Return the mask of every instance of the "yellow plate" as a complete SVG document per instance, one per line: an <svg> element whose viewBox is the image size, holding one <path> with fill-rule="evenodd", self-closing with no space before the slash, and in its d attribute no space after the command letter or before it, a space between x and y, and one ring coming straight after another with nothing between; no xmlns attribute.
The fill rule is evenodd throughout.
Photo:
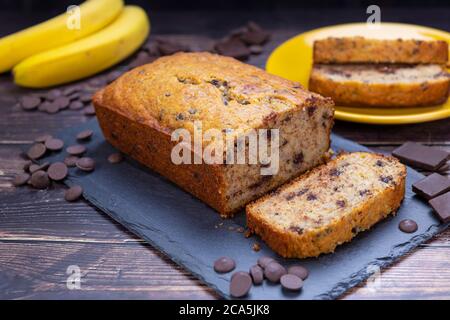
<svg viewBox="0 0 450 320"><path fill-rule="evenodd" d="M312 64L312 47L314 40L331 36L336 37L361 35L370 38L391 38L438 39L450 42L450 33L435 29L414 25L395 23L382 23L379 29L371 28L365 23L352 23L316 29L299 35L283 43L272 52L266 64L266 70L270 73L292 80L300 82L303 86L307 87ZM425 122L450 117L450 99L440 106L428 107L395 109L369 108L356 108L336 106L335 118L355 122L378 124L401 124Z"/></svg>

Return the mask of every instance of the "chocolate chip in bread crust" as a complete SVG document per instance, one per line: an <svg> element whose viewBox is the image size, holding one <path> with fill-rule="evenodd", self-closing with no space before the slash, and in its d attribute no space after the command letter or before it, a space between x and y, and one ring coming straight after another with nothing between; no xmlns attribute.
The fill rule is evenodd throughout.
<svg viewBox="0 0 450 320"><path fill-rule="evenodd" d="M47 149L45 145L41 143L36 143L32 145L27 152L27 156L31 159L38 159L42 157L46 152Z"/></svg>
<svg viewBox="0 0 450 320"><path fill-rule="evenodd" d="M64 196L65 200L70 202L78 200L82 195L83 191L82 187L78 185L74 185L65 191L65 195Z"/></svg>
<svg viewBox="0 0 450 320"><path fill-rule="evenodd" d="M222 257L221 257L214 262L214 270L218 273L226 273L232 271L236 266L235 261L229 257L224 257L226 256Z"/></svg>
<svg viewBox="0 0 450 320"><path fill-rule="evenodd" d="M308 269L302 266L298 265L292 265L287 269L288 274L292 274L295 275L301 279L304 280L309 276L309 273Z"/></svg>
<svg viewBox="0 0 450 320"><path fill-rule="evenodd" d="M286 275L287 271L284 267L277 262L275 261L271 261L273 262L268 263L264 269L264 276L270 281L274 283L278 283L280 280L281 276Z"/></svg>
<svg viewBox="0 0 450 320"><path fill-rule="evenodd" d="M252 280L251 276L247 273L242 271L238 271L232 275L230 283L230 294L232 297L239 298L246 296L250 290L252 286Z"/></svg>
<svg viewBox="0 0 450 320"><path fill-rule="evenodd" d="M255 285L259 285L263 283L264 277L264 272L262 268L258 265L254 265L250 268L249 272L252 278L254 286Z"/></svg>
<svg viewBox="0 0 450 320"><path fill-rule="evenodd" d="M66 177L68 173L68 169L66 165L62 162L55 162L50 165L47 171L48 175L52 180L56 181L60 181L66 178Z"/></svg>
<svg viewBox="0 0 450 320"><path fill-rule="evenodd" d="M402 232L409 233L413 233L417 231L418 227L417 223L413 220L409 219L405 219L399 222L399 228Z"/></svg>
<svg viewBox="0 0 450 320"><path fill-rule="evenodd" d="M280 281L281 285L284 289L292 291L296 291L300 290L303 286L303 280L297 276L292 274L286 274L282 276L281 275Z"/></svg>

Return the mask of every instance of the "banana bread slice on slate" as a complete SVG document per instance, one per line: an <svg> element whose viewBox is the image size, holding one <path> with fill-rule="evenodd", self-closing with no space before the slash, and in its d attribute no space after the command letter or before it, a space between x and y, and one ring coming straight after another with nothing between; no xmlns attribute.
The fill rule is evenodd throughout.
<svg viewBox="0 0 450 320"><path fill-rule="evenodd" d="M222 216L230 216L251 201L326 160L328 154L334 110L331 99L309 92L296 83L268 73L256 67L248 65L231 58L207 53L180 53L158 59L152 63L131 70L94 95L93 101L100 126L107 141L123 152L159 173L219 211ZM279 172L273 175L261 175L262 164L213 164L208 164L204 161L200 164L175 164L171 158L171 152L178 141L171 141L171 134L177 129L184 129L193 137L200 131L195 122L201 123L203 133L210 129L216 129L224 136L213 141L203 141L203 149L221 141L226 145L225 134L238 138L255 129L279 129ZM192 158L205 155L194 153L193 138L190 151ZM245 154L249 152L247 144Z"/></svg>
<svg viewBox="0 0 450 320"><path fill-rule="evenodd" d="M365 64L331 65L319 64L314 66L310 76L309 85L309 90L332 98L337 105L360 107L410 107L436 105L443 103L447 100L450 87L450 76L440 65L413 65Z"/></svg>
<svg viewBox="0 0 450 320"><path fill-rule="evenodd" d="M394 39L370 39L359 36L354 37L330 38L314 41L313 52L314 62L326 64L331 63L394 63L417 64L440 64L445 65L448 60L448 45L445 41L437 40Z"/></svg>
<svg viewBox="0 0 450 320"><path fill-rule="evenodd" d="M405 186L406 168L395 158L376 154L361 152L341 154L335 159L310 171L291 182L284 185L272 193L248 205L246 209L247 217L247 225L251 231L257 234L275 251L282 256L295 258L314 257L324 253L333 252L336 246L350 240L359 232L367 229L390 214L394 214L399 207L404 196Z"/></svg>

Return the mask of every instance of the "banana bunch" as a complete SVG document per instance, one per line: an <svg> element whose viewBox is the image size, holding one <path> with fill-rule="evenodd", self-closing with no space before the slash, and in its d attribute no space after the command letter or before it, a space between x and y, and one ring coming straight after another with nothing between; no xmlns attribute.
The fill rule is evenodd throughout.
<svg viewBox="0 0 450 320"><path fill-rule="evenodd" d="M36 88L42 88L61 84L77 80L97 73L117 63L133 53L147 38L150 28L149 20L144 10L136 6L124 6L123 0L88 0L77 8L79 16L79 28L70 28L70 23L68 15L64 14L37 25L0 39L0 72L4 72L12 69L15 83L22 86Z"/></svg>

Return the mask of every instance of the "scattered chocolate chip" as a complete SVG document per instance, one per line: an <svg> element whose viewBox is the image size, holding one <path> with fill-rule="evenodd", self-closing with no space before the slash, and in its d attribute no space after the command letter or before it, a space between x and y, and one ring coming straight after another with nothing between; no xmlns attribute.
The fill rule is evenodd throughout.
<svg viewBox="0 0 450 320"><path fill-rule="evenodd" d="M47 173L41 170L38 170L32 174L30 179L29 181L32 186L38 189L43 189L47 188L50 184L50 181Z"/></svg>
<svg viewBox="0 0 450 320"><path fill-rule="evenodd" d="M78 200L81 196L83 192L83 190L81 186L77 185L75 185L66 190L64 196L65 200L70 202Z"/></svg>
<svg viewBox="0 0 450 320"><path fill-rule="evenodd" d="M45 141L45 147L50 150L53 151L58 151L62 149L64 145L64 142L61 140L56 138L52 138Z"/></svg>
<svg viewBox="0 0 450 320"><path fill-rule="evenodd" d="M66 148L66 152L71 155L79 156L85 153L86 151L86 147L82 145L73 145Z"/></svg>
<svg viewBox="0 0 450 320"><path fill-rule="evenodd" d="M25 172L29 172L29 170L30 166L34 163L32 161L28 160L24 163L23 167L22 167Z"/></svg>
<svg viewBox="0 0 450 320"><path fill-rule="evenodd" d="M258 265L254 265L250 268L249 272L252 278L254 286L255 285L257 285L262 284L264 277L264 272L262 268Z"/></svg>
<svg viewBox="0 0 450 320"><path fill-rule="evenodd" d="M28 181L30 177L31 176L27 173L22 173L15 175L15 177L13 179L12 184L17 187L17 186L21 186L26 184Z"/></svg>
<svg viewBox="0 0 450 320"><path fill-rule="evenodd" d="M282 276L281 275L280 281L281 285L284 289L292 291L296 291L300 290L303 286L303 280L297 276L292 274L286 274Z"/></svg>
<svg viewBox="0 0 450 320"><path fill-rule="evenodd" d="M96 114L95 112L95 108L91 105L87 107L83 110L83 114L87 116L92 116Z"/></svg>
<svg viewBox="0 0 450 320"><path fill-rule="evenodd" d="M87 171L93 171L95 168L95 161L91 158L87 157L83 157L77 160L76 165L80 170Z"/></svg>
<svg viewBox="0 0 450 320"><path fill-rule="evenodd" d="M29 111L34 110L38 107L41 102L41 100L39 97L33 96L25 96L21 98L20 103L21 106L24 110Z"/></svg>
<svg viewBox="0 0 450 320"><path fill-rule="evenodd" d="M392 154L403 162L412 166L423 169L432 171L436 171L440 167L445 164L450 155L448 152L434 147L425 146L417 143L411 142L407 142L401 146L393 151Z"/></svg>
<svg viewBox="0 0 450 320"><path fill-rule="evenodd" d="M248 273L241 271L234 273L231 278L230 287L230 294L232 297L239 298L246 296L250 290L252 285L252 279Z"/></svg>
<svg viewBox="0 0 450 320"><path fill-rule="evenodd" d="M56 98L53 103L58 106L58 108L59 110L63 110L69 107L70 101L70 99L66 97L62 96L57 98Z"/></svg>
<svg viewBox="0 0 450 320"><path fill-rule="evenodd" d="M430 206L431 205L439 219L444 223L446 223L450 221L450 192L441 195L429 201Z"/></svg>
<svg viewBox="0 0 450 320"><path fill-rule="evenodd" d="M35 142L41 143L45 143L45 141L52 138L52 136L48 134L43 134L45 135L41 135L36 138L35 137Z"/></svg>
<svg viewBox="0 0 450 320"><path fill-rule="evenodd" d="M292 265L294 266L290 266L287 271L289 275L290 274L291 274L295 275L301 279L304 280L308 277L309 273L308 269L305 268L305 267L298 265Z"/></svg>
<svg viewBox="0 0 450 320"><path fill-rule="evenodd" d="M34 143L27 152L27 156L31 159L38 159L42 157L46 152L46 148L47 149L45 145L41 143Z"/></svg>
<svg viewBox="0 0 450 320"><path fill-rule="evenodd" d="M108 162L112 164L120 163L123 159L123 157L122 153L118 152L116 153L114 153L108 156Z"/></svg>
<svg viewBox="0 0 450 320"><path fill-rule="evenodd" d="M399 222L399 228L402 232L409 233L413 233L417 231L418 227L417 223L413 220L409 219L405 219Z"/></svg>
<svg viewBox="0 0 450 320"><path fill-rule="evenodd" d="M47 171L49 178L55 181L60 181L66 178L66 177L68 173L68 169L66 165L62 162L55 162L50 165Z"/></svg>
<svg viewBox="0 0 450 320"><path fill-rule="evenodd" d="M264 274L266 278L270 281L274 283L278 283L280 280L281 276L285 275L287 272L285 268L277 262L276 261L272 261L265 266L264 270Z"/></svg>
<svg viewBox="0 0 450 320"><path fill-rule="evenodd" d="M29 167L29 171L31 174L35 172L40 170L42 171L46 171L48 168L50 164L49 162L45 162L42 164L31 164Z"/></svg>
<svg viewBox="0 0 450 320"><path fill-rule="evenodd" d="M49 103L46 108L45 111L50 114L54 114L58 112L59 112L60 108L59 110L59 105L54 101L50 103Z"/></svg>
<svg viewBox="0 0 450 320"><path fill-rule="evenodd" d="M80 101L85 103L90 102L92 98L92 94L88 93L86 94L84 94L80 95L79 99Z"/></svg>
<svg viewBox="0 0 450 320"><path fill-rule="evenodd" d="M72 86L65 88L62 92L63 95L67 97L76 92L79 90L77 86Z"/></svg>
<svg viewBox="0 0 450 320"><path fill-rule="evenodd" d="M264 269L268 264L276 260L273 259L273 258L265 256L261 257L257 260L258 265Z"/></svg>
<svg viewBox="0 0 450 320"><path fill-rule="evenodd" d="M82 102L78 101L72 101L69 105L69 109L72 110L78 110L84 107L84 104Z"/></svg>
<svg viewBox="0 0 450 320"><path fill-rule="evenodd" d="M226 273L231 271L236 268L235 267L236 265L234 260L228 257L221 257L214 262L214 270L218 273Z"/></svg>
<svg viewBox="0 0 450 320"><path fill-rule="evenodd" d="M53 101L59 97L62 96L62 91L58 89L52 89L45 95L46 99Z"/></svg>
<svg viewBox="0 0 450 320"><path fill-rule="evenodd" d="M38 110L42 112L47 112L47 110L48 106L52 103L48 101L45 101L43 102L38 106Z"/></svg>
<svg viewBox="0 0 450 320"><path fill-rule="evenodd" d="M76 140L88 140L92 137L93 133L93 131L88 129L86 130L85 130L77 134L76 138L78 139Z"/></svg>
<svg viewBox="0 0 450 320"><path fill-rule="evenodd" d="M75 167L76 165L77 160L78 162L79 157L75 156L69 156L64 159L64 164L65 162L66 166L71 167Z"/></svg>
<svg viewBox="0 0 450 320"><path fill-rule="evenodd" d="M434 173L418 181L412 185L412 190L417 194L428 200L447 192L450 191L450 179L437 173Z"/></svg>

